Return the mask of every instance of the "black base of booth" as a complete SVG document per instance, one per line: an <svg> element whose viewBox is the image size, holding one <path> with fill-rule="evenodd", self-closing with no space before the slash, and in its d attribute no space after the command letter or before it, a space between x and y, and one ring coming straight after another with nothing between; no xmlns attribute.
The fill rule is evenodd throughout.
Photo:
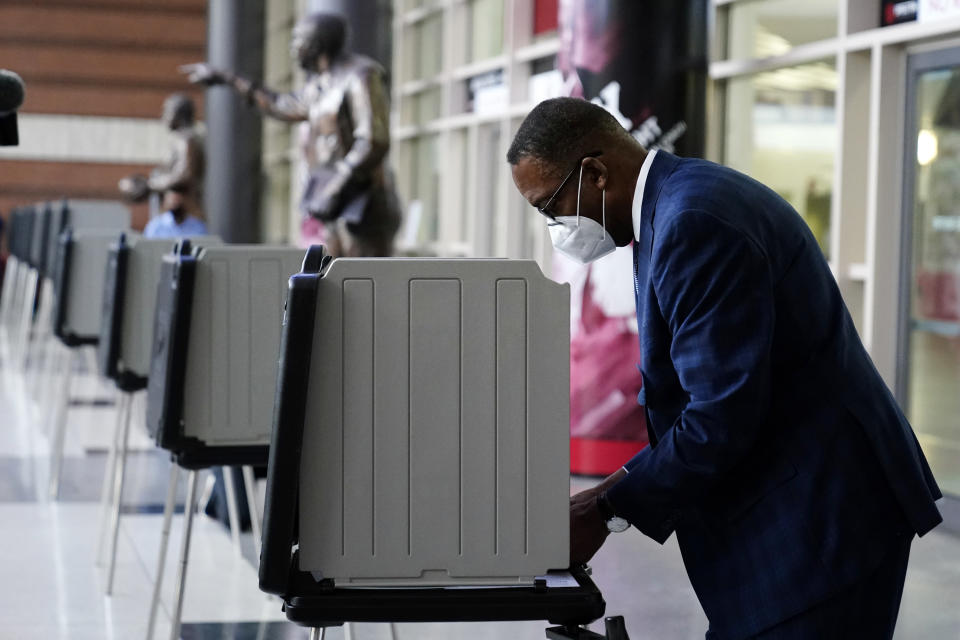
<svg viewBox="0 0 960 640"><path fill-rule="evenodd" d="M426 588L332 588L328 581L317 582L308 574L292 569L290 577L290 592L298 594L284 598L284 610L290 622L309 627L339 626L346 622L467 622L545 620L551 624L567 626L586 624L604 615L605 603L599 590L582 569L570 571L578 583L578 587L547 587L542 584L526 587Z"/></svg>
<svg viewBox="0 0 960 640"><path fill-rule="evenodd" d="M176 464L185 469L196 470L220 466L264 466L268 463L269 451L268 446L200 446L195 448L170 451L171 457Z"/></svg>
<svg viewBox="0 0 960 640"><path fill-rule="evenodd" d="M126 393L134 393L146 389L148 384L148 380L146 376L139 376L126 371L122 372L116 372L110 377L115 383L119 390Z"/></svg>

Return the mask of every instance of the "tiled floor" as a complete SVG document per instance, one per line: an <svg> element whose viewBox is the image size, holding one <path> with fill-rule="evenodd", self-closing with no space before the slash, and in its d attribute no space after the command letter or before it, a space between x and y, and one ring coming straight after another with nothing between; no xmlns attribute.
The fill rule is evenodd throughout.
<svg viewBox="0 0 960 640"><path fill-rule="evenodd" d="M131 457L125 494L114 596L104 597L105 571L95 565L99 519L98 499L114 417L112 407L78 408L70 411L60 501L47 500L48 438L43 420L49 412L50 397L29 401L22 377L12 369L0 334L0 581L0 640L45 639L94 640L144 638L161 530L161 510L170 463L151 447L139 419L132 441L138 452ZM286 622L278 601L258 591L252 540L245 534L242 554L236 553L227 531L212 519L196 517L183 616L182 639L306 639L306 631ZM604 593L608 614L623 614L632 639L702 639L707 622L687 581L674 538L662 547L633 531L612 536L593 562L594 578ZM914 544L897 634L898 639L955 639L960 637L960 539L937 530ZM543 639L545 623L409 624L397 626L400 639ZM165 573L165 589L155 638L167 639L182 515L174 518ZM352 637L358 640L389 638L386 625L354 625ZM75 394L105 395L91 379L85 379L75 386ZM344 638L343 629L330 629L326 638ZM592 481L575 479L574 488L585 488ZM142 415L142 405L133 415Z"/></svg>

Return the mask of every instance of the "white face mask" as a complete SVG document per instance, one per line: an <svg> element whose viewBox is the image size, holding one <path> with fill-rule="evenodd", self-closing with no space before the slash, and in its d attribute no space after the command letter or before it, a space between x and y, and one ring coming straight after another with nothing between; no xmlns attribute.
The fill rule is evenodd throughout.
<svg viewBox="0 0 960 640"><path fill-rule="evenodd" d="M580 216L580 195L582 184L582 165L578 185L577 208L577 216L557 216L554 223L547 226L554 247L557 251L582 264L587 264L615 251L616 246L612 238L605 230L605 188L602 193L602 225L590 218Z"/></svg>

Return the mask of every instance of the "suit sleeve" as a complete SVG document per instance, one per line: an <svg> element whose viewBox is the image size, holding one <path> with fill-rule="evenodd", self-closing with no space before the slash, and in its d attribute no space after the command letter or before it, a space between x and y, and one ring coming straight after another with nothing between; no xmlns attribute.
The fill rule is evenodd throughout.
<svg viewBox="0 0 960 640"><path fill-rule="evenodd" d="M754 242L725 222L704 211L686 211L676 216L659 234L651 255L650 278L663 316L672 334L670 355L680 383L689 398L683 412L655 447L648 447L627 464L628 474L607 492L614 510L645 534L662 543L668 538L684 509L713 486L750 450L765 422L770 406L771 349L774 326L773 288L767 259Z"/></svg>

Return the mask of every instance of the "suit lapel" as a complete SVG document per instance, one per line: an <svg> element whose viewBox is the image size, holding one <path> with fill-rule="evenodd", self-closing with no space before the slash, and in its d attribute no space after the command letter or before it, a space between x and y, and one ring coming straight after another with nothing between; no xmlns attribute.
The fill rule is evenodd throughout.
<svg viewBox="0 0 960 640"><path fill-rule="evenodd" d="M642 327L642 306L649 283L649 263L652 251L653 237L653 223L660 194L664 184L679 162L679 158L660 149L654 157L646 181L641 209L641 225L639 239L634 248L635 288L639 326Z"/></svg>

